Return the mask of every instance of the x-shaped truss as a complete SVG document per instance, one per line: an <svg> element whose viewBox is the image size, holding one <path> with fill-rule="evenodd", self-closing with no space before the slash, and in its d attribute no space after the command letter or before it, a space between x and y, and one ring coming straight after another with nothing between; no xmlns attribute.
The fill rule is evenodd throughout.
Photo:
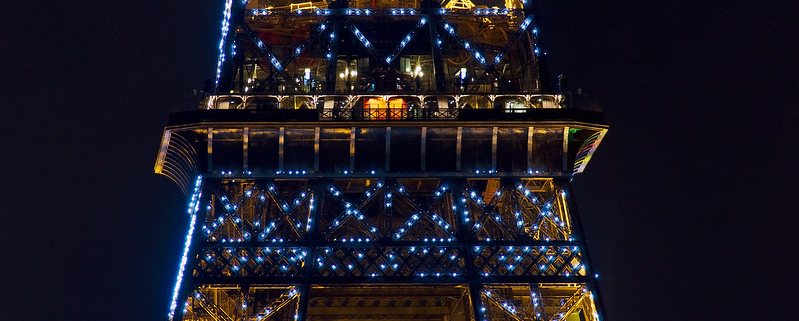
<svg viewBox="0 0 799 321"><path fill-rule="evenodd" d="M273 53L271 47L263 42L244 20L244 7L247 1L227 0L222 28L222 38L219 45L220 53L217 66L217 85L221 76L223 66L228 56L236 54L235 37L230 37L229 32L231 28L235 30L240 27L246 35L257 47L261 53L281 75L288 77L285 67L295 60L310 44L319 39L325 39L328 50L327 59L334 59L332 51L332 43L342 38L334 33L338 30L347 30L362 44L369 56L387 67L394 61L413 38L428 22L430 14L422 14L418 22L387 56L382 57L372 43L347 17L354 10L319 10L327 17L307 39L292 51L292 53L281 62ZM533 13L526 13L525 18L516 31L494 57L490 60L471 43L462 37L453 26L439 18L434 19L435 23L430 24L430 28L440 28L446 31L459 46L465 50L483 66L487 75L495 72L497 66L533 23ZM444 11L437 12L433 10L432 15L441 15ZM431 39L431 42L435 41L440 45L441 39ZM526 1L521 1L525 7L529 6ZM344 28L338 28L339 23ZM330 24L335 27L329 29ZM234 42L230 46L227 42ZM538 54L537 47L534 54Z"/></svg>
<svg viewBox="0 0 799 321"><path fill-rule="evenodd" d="M345 227L347 222L356 222L367 230L370 234L362 236L358 239L353 239L349 241L367 241L379 239L381 235L379 229L367 221L362 213L367 203L375 200L376 195L384 195L384 205L387 209L391 208L397 193L408 201L411 197L400 183L388 185L379 180L360 197L361 201L358 205L354 205L343 197L342 193L333 186L329 187L330 194L346 209L332 221L332 225L328 228L327 235L335 235L335 232ZM433 194L432 202L428 210L423 210L414 202L406 202L413 207L413 213L398 229L385 232L396 240L407 240L406 234L420 222L431 222L439 231L437 238L429 241L452 242L455 238L452 225L442 217L443 213L436 213L434 209L448 189L443 185ZM428 242L428 237L423 240Z"/></svg>
<svg viewBox="0 0 799 321"><path fill-rule="evenodd" d="M232 224L241 236L232 238L229 242L251 241L253 233L257 234L258 239L262 241L269 239L272 234L276 232L281 221L285 221L293 234L299 239L309 228L302 229L303 223L295 219L292 215L294 211L307 203L312 207L313 195L309 189L305 189L291 204L280 198L280 193L273 185L269 185L268 190L258 190L257 200L263 204L275 204L278 211L276 217L262 225L261 218L255 218L251 226L247 225L239 210L242 205L254 196L253 189L248 190L239 201L234 204L225 194L223 190L217 190L218 200L221 206L213 209L219 209L220 213L214 217L212 224L203 226L205 234L210 236L225 224Z"/></svg>

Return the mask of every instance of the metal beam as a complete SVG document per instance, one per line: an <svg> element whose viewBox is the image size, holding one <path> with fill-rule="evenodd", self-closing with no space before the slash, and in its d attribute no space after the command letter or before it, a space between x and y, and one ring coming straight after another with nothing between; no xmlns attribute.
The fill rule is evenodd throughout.
<svg viewBox="0 0 799 321"><path fill-rule="evenodd" d="M405 247L415 246L417 247L446 248L459 247L465 240L459 238L450 242L399 241L385 240L375 240L368 242L343 242L318 240L316 245L320 247L341 248L358 248ZM526 247L539 247L543 246L550 247L575 247L582 248L586 245L577 238L573 241L552 240L548 241L519 237L518 239L512 240L496 240L486 241L472 240L470 244L476 246L503 247L507 246ZM239 247L244 248L267 247L277 247L284 248L305 246L306 242L302 241L269 242L255 241L248 241L225 243L204 241L200 241L202 247L209 248L222 248ZM574 210L573 207L570 212Z"/></svg>
<svg viewBox="0 0 799 321"><path fill-rule="evenodd" d="M390 172L391 168L390 158L391 152L391 133L392 127L388 126L390 127L386 127L385 148L385 170L386 172Z"/></svg>
<svg viewBox="0 0 799 321"><path fill-rule="evenodd" d="M331 29L328 43L328 50L326 54L327 61L325 77L325 86L324 90L327 92L335 92L338 51L341 35L341 26L340 17L331 17L329 20L331 25L330 28Z"/></svg>
<svg viewBox="0 0 799 321"><path fill-rule="evenodd" d="M392 62L403 50L410 42L419 30L426 24L427 20L427 16L422 16L420 20L408 33L392 52L389 56L385 58L385 62L390 65Z"/></svg>
<svg viewBox="0 0 799 321"><path fill-rule="evenodd" d="M231 89L235 70L234 60L230 58L235 57L237 49L235 43L238 37L236 30L237 26L246 25L243 20L245 4L242 1L230 0L227 4L229 11L226 10L226 18L223 22L223 36L220 42L220 54L218 63L217 78L217 82L215 86L215 93L226 92Z"/></svg>
<svg viewBox="0 0 799 321"><path fill-rule="evenodd" d="M442 20L436 21L444 30L448 32L459 45L465 50L478 62L487 70L491 67L487 62L484 55L478 51L471 43L467 41L459 35L457 31L450 25Z"/></svg>
<svg viewBox="0 0 799 321"><path fill-rule="evenodd" d="M194 286L197 284L192 276L192 272L200 259L199 255L193 255L199 252L200 246L200 240L204 237L201 226L197 221L202 220L202 216L196 214L191 206L195 202L199 202L199 198L190 203L189 211L193 214L190 219L197 220L190 223L190 228L187 234L191 236L186 240L186 250L184 254L186 264L178 274L183 276L177 289L176 305L171 320L183 320L184 307L190 293L194 291ZM199 195L203 194L207 195L211 192L207 184L195 187L195 192L202 191ZM197 182L202 182L199 178Z"/></svg>
<svg viewBox="0 0 799 321"><path fill-rule="evenodd" d="M330 20L327 20L321 24L317 27L316 32L312 34L301 43L282 63L283 66L287 66L297 58L305 49L309 45L323 35L323 31L327 29Z"/></svg>
<svg viewBox="0 0 799 321"><path fill-rule="evenodd" d="M462 157L462 137L463 127L459 126L458 128L457 126L456 147L456 172L460 172L461 171Z"/></svg>
<svg viewBox="0 0 799 321"><path fill-rule="evenodd" d="M233 276L229 277L192 277L192 282L196 285L202 285L227 284L232 285L255 284L286 285L302 285L307 281L314 285L335 285L358 284L413 284L436 285L454 285L467 284L471 281L475 284L490 284L513 283L517 284L530 283L539 283L552 284L559 283L588 284L595 281L593 277L585 276L573 276L569 277L551 276L500 276L478 277L471 278L463 277L374 277L367 276L359 277L345 277L315 276L307 279L303 276L289 277Z"/></svg>
<svg viewBox="0 0 799 321"><path fill-rule="evenodd" d="M381 59L378 54L376 49L373 45L354 24L345 18L340 18L346 29L348 30L356 37L366 50L369 55L371 59L380 64L387 67L390 63L384 59Z"/></svg>
<svg viewBox="0 0 799 321"><path fill-rule="evenodd" d="M370 307L356 306L334 307L322 307L317 306L308 308L308 315L334 315L338 316L347 315L361 315L365 314L378 315L384 315L388 314L393 315L451 315L450 307L437 307L433 306L408 307L395 306L391 307Z"/></svg>
<svg viewBox="0 0 799 321"><path fill-rule="evenodd" d="M533 18L533 14L528 14L525 19L522 23L517 31L510 37L508 41L499 51L492 61L487 72L495 71L497 66L515 43L524 35L526 31L532 23Z"/></svg>
<svg viewBox="0 0 799 321"><path fill-rule="evenodd" d="M241 23L241 27L250 39L252 41L253 41L259 50L269 61L276 70L282 75L286 77L290 77L290 75L286 72L285 68L274 55L272 52L271 47L267 46L249 26L247 23Z"/></svg>
<svg viewBox="0 0 799 321"><path fill-rule="evenodd" d="M443 92L447 91L445 78L446 74L444 68L441 47L442 41L438 31L438 26L441 18L437 15L429 15L425 17L431 21L429 25L431 50L433 59L433 68L435 80L436 90Z"/></svg>
<svg viewBox="0 0 799 321"><path fill-rule="evenodd" d="M426 151L427 131L427 127L423 126L421 130L421 146L420 169L422 172L426 171Z"/></svg>

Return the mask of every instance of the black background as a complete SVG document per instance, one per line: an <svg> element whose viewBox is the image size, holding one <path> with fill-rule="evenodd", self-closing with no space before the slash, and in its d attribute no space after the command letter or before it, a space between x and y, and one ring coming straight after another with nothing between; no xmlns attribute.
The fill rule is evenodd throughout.
<svg viewBox="0 0 799 321"><path fill-rule="evenodd" d="M576 179L575 188L609 320L796 320L799 279L796 196L798 89L799 10L795 1L754 2L750 1L626 1L542 0L537 23L553 74L566 73L570 86L602 98L610 131L585 173ZM163 320L166 316L187 223L184 197L170 181L151 172L169 109L183 106L191 90L213 76L223 1L89 1L4 3L0 23L0 109L2 122L0 140L0 213L2 320Z"/></svg>

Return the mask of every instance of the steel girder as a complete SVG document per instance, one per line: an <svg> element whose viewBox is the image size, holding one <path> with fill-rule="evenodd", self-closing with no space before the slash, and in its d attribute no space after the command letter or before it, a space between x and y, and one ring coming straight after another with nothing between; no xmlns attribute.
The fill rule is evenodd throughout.
<svg viewBox="0 0 799 321"><path fill-rule="evenodd" d="M182 306L188 314L183 319L183 311L176 311L174 319L257 320L319 319L348 305L322 303L323 298L349 302L346 295L337 297L327 287L345 291L363 287L378 287L373 304L379 306L398 300L392 293L412 295L420 287L461 288L464 299L450 302L439 308L422 304L414 309L413 304L396 311L387 306L382 308L385 313L417 314L459 311L463 320L499 319L542 320L590 310L590 319L596 311L592 296L594 284L581 238L576 228L566 193L568 182L550 179L470 179L448 180L372 178L368 180L262 180L247 178L206 179L195 204L197 219L193 235L177 306ZM541 287L549 288L545 294L552 297L571 291L567 300L536 305L533 290ZM372 315L377 309L352 310L362 317Z"/></svg>

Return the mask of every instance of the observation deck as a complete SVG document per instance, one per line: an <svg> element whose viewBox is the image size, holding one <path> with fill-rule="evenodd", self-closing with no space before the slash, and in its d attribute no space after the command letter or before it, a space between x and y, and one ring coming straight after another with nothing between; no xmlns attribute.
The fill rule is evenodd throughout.
<svg viewBox="0 0 799 321"><path fill-rule="evenodd" d="M203 109L171 114L154 170L175 180L185 190L197 174L209 177L300 178L371 177L569 177L583 171L607 130L598 106L581 95L561 94L465 93L424 93L409 95L401 93L331 94L297 94L285 95L216 95L208 97L202 104ZM472 109L469 102L477 102Z"/></svg>

